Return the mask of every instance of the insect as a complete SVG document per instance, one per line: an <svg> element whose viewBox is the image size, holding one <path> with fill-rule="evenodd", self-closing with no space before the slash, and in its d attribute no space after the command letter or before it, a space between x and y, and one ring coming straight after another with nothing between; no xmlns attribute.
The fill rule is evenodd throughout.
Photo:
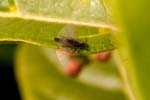
<svg viewBox="0 0 150 100"><path fill-rule="evenodd" d="M54 40L56 42L60 43L62 47L68 48L72 50L72 53L77 52L79 53L83 50L87 50L88 52L89 48L89 45L87 43L87 39L85 42L81 42L73 38L62 37L62 38L55 37Z"/></svg>

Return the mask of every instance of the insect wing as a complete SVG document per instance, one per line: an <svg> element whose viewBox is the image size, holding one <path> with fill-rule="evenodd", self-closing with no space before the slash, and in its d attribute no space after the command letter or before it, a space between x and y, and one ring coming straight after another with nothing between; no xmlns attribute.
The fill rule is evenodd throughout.
<svg viewBox="0 0 150 100"><path fill-rule="evenodd" d="M60 62L62 66L62 67L66 67L67 64L69 60L70 53L69 53L64 50L59 50L61 49L57 50L56 49L56 54L58 59Z"/></svg>
<svg viewBox="0 0 150 100"><path fill-rule="evenodd" d="M76 35L75 32L76 34L75 30L75 26L71 25L67 25L65 26L64 26L58 34L58 37L61 38L67 38L76 39Z"/></svg>
<svg viewBox="0 0 150 100"><path fill-rule="evenodd" d="M76 39L75 32L75 27L72 25L68 25L64 26L58 34L58 38L56 38L58 43L60 44L60 45L56 51L56 54L59 60L63 66L65 66L67 62L72 51L70 48L66 48L71 44L68 43L68 39L71 40L75 40Z"/></svg>
<svg viewBox="0 0 150 100"><path fill-rule="evenodd" d="M60 39L58 40L60 41L55 41L59 43L61 47L58 48L63 48L63 47L69 50L66 51L70 51L72 49L69 47L72 47L72 41L73 43L77 41L75 31L75 26L71 25L67 25L65 26L64 26L58 34L57 40Z"/></svg>

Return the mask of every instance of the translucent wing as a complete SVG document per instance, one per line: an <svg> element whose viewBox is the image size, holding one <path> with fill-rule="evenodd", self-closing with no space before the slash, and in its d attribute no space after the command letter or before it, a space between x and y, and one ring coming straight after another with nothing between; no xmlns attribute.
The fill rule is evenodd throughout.
<svg viewBox="0 0 150 100"><path fill-rule="evenodd" d="M69 60L70 55L71 54L65 51L66 50L62 50L58 49L57 51L56 49L56 54L58 59L60 62L60 63L64 69L66 67Z"/></svg>
<svg viewBox="0 0 150 100"><path fill-rule="evenodd" d="M74 38L75 40L76 37L75 32L76 34L75 30L75 26L73 25L65 25L60 31L58 34L58 37L63 38Z"/></svg>
<svg viewBox="0 0 150 100"><path fill-rule="evenodd" d="M61 39L60 44L60 45L56 51L56 54L60 62L63 66L66 66L67 62L72 51L71 49L67 48L66 48L62 45L65 45L65 39L69 38L70 39L76 39L75 32L76 34L75 30L75 26L71 25L67 25L65 26L64 26L58 34L58 37L57 38Z"/></svg>

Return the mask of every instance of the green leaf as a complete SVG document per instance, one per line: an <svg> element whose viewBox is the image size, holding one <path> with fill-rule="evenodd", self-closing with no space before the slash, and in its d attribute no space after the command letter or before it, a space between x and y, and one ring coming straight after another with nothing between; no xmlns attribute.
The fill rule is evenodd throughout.
<svg viewBox="0 0 150 100"><path fill-rule="evenodd" d="M149 0L145 0L141 1L142 0L116 0L116 1L113 7L113 10L117 24L120 28L121 32L117 34L118 42L120 42L118 57L118 63L120 66L121 71L124 81L124 87L128 94L131 100L149 100L150 98L150 72L150 63L149 65L150 59L149 61L150 55L150 47L149 45L150 41L149 36L150 38L150 19L149 21L150 16L149 12L150 6L149 7L150 3Z"/></svg>
<svg viewBox="0 0 150 100"><path fill-rule="evenodd" d="M31 0L25 1L27 0L16 0L16 3L19 10L20 11L25 14L33 15L37 15L47 17L62 19L76 21L78 21L90 23L102 23L106 24L107 20L108 22L107 15L108 15L106 11L105 6L103 2L103 0L41 0L37 0L35 1Z"/></svg>
<svg viewBox="0 0 150 100"><path fill-rule="evenodd" d="M14 4L14 0L0 0L0 11L10 11L14 9L15 8Z"/></svg>
<svg viewBox="0 0 150 100"><path fill-rule="evenodd" d="M52 23L29 20L26 20L18 18L0 18L0 41L20 41L29 43L42 46L46 46L54 48L57 48L59 44L54 41L54 37L58 37L60 32L65 26L64 24ZM99 28L90 27L80 26L74 26L76 29L76 34L82 42L83 41L88 40L87 43L89 44L90 48L91 49L87 52L89 53L93 53L107 50L111 50L114 49L114 45L110 34L101 35L99 32Z"/></svg>
<svg viewBox="0 0 150 100"><path fill-rule="evenodd" d="M93 69L92 65L90 69L90 65L81 75L82 77L76 79L67 77L67 76L62 73L58 68L59 64L56 58L57 58L53 50L48 50L48 55L46 50L46 53L45 50L35 46L26 45L22 45L24 46L21 46L19 50L18 50L16 62L17 62L16 73L18 81L23 98L23 99L28 100L79 100L94 100L101 100L99 99L106 100L126 100L123 92L120 86L114 86L114 88L108 87L111 86L113 81L114 81L114 76L119 82L118 77L116 73L109 73L109 71L111 72L112 69L116 69L113 67L115 66L107 66L108 68L107 69L111 69L110 71L105 70L101 70L105 69L104 67L101 69L99 68L100 66L97 67L99 69L95 69L96 65ZM100 77L99 81L103 82L106 80L102 80L105 79L112 78L108 83L106 84L100 85L96 85L98 82L94 84L90 81L94 81L93 80L89 80L89 82L88 82L84 80L84 76L85 74L90 77L92 76L91 69L92 69L96 71L97 74L98 72ZM103 78L101 81L101 77L103 77Z"/></svg>
<svg viewBox="0 0 150 100"><path fill-rule="evenodd" d="M54 37L58 37L62 29L68 25L72 25L74 28L75 34L80 41L84 41L86 40L90 47L90 50L86 52L85 50L85 53L94 53L101 52L107 50L111 50L115 48L115 43L110 34L112 34L115 28L114 28L109 24L110 22L107 16L107 12L106 8L103 3L103 1L93 0L71 0L73 1L67 0L37 0L35 1L31 0L25 1L27 0L15 0L16 7L16 11L9 13L0 12L0 41L18 41L30 43L35 45L46 46L53 48L58 48L58 44L54 41ZM72 34L69 31L68 34Z"/></svg>

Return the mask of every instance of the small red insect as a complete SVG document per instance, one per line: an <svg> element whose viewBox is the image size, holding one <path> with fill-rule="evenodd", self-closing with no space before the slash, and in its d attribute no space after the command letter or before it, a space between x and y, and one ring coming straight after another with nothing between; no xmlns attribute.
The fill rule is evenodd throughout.
<svg viewBox="0 0 150 100"><path fill-rule="evenodd" d="M67 72L65 72L67 75L68 76L74 77L78 75L80 71L82 66L80 62L75 60L71 60L71 62L70 60L67 66L65 71Z"/></svg>
<svg viewBox="0 0 150 100"><path fill-rule="evenodd" d="M78 76L81 71L83 67L89 63L89 58L87 56L83 55L77 55L73 54L70 56L70 60L67 65L66 70L65 70L67 75L73 77L74 77Z"/></svg>
<svg viewBox="0 0 150 100"><path fill-rule="evenodd" d="M112 52L110 51L106 51L101 53L95 54L95 59L99 61L105 62L109 60L107 59L109 59Z"/></svg>

